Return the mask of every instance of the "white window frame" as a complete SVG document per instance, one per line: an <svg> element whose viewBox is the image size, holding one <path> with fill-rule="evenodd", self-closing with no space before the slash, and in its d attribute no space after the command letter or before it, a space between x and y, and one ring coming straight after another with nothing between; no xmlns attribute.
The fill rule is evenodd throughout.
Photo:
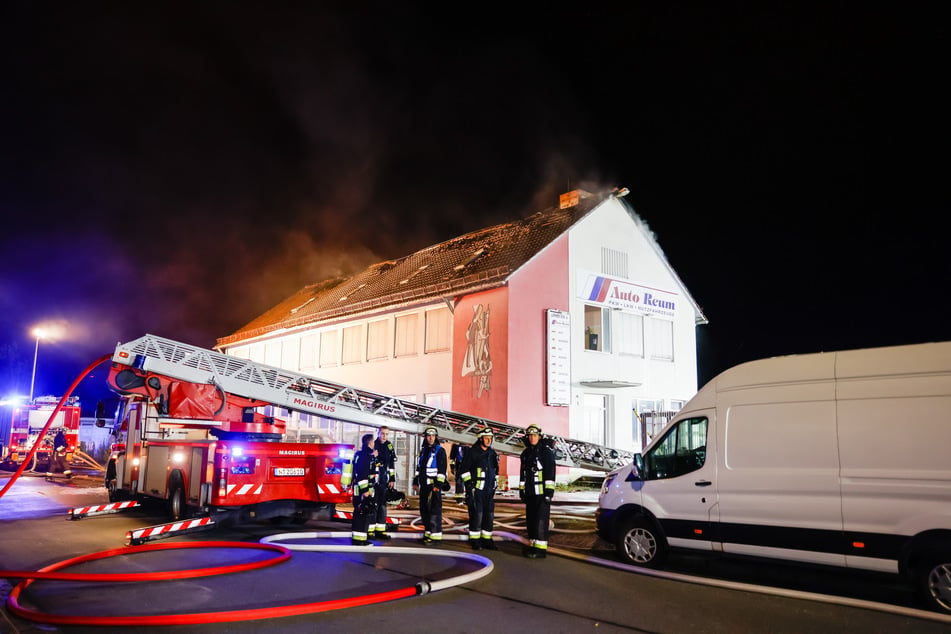
<svg viewBox="0 0 951 634"><path fill-rule="evenodd" d="M265 351L264 364L276 367L281 367L282 359L282 341L270 341L265 343Z"/></svg>
<svg viewBox="0 0 951 634"><path fill-rule="evenodd" d="M319 367L335 367L339 365L340 361L339 330L321 331L320 336Z"/></svg>
<svg viewBox="0 0 951 634"><path fill-rule="evenodd" d="M279 367L290 370L297 371L300 369L300 338L294 338L286 339L282 342L281 353L281 363Z"/></svg>
<svg viewBox="0 0 951 634"><path fill-rule="evenodd" d="M584 304L584 322L585 328L583 346L586 351L611 352L611 308L599 305ZM596 335L597 345L592 347L592 335Z"/></svg>
<svg viewBox="0 0 951 634"><path fill-rule="evenodd" d="M367 342L366 357L368 361L385 360L389 358L390 345L389 340L390 332L389 319L369 321L367 327Z"/></svg>
<svg viewBox="0 0 951 634"><path fill-rule="evenodd" d="M651 353L651 359L659 361L668 361L672 362L674 359L673 321L658 319L653 319L651 325L651 336L652 340Z"/></svg>
<svg viewBox="0 0 951 634"><path fill-rule="evenodd" d="M418 353L418 345L417 341L418 333L419 313L410 313L403 315L398 315L395 319L394 356L399 357L416 356Z"/></svg>
<svg viewBox="0 0 951 634"><path fill-rule="evenodd" d="M312 333L301 337L300 342L300 368L302 371L313 370L318 367L319 341L318 334Z"/></svg>
<svg viewBox="0 0 951 634"><path fill-rule="evenodd" d="M424 353L428 354L432 353L445 352L450 350L452 323L452 315L447 307L443 307L425 311L425 336Z"/></svg>
<svg viewBox="0 0 951 634"><path fill-rule="evenodd" d="M342 328L342 344L341 365L349 365L361 363L363 361L365 348L365 340L363 324L358 324Z"/></svg>
<svg viewBox="0 0 951 634"><path fill-rule="evenodd" d="M639 314L623 311L616 311L614 322L614 340L616 351L619 354L643 358L644 354L644 316Z"/></svg>

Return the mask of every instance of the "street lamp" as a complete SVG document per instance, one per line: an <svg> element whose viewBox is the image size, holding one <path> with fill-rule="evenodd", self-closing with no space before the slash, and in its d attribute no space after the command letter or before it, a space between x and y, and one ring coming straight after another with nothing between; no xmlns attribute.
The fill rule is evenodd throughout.
<svg viewBox="0 0 951 634"><path fill-rule="evenodd" d="M45 337L46 333L44 329L39 327L37 327L32 330L32 334L34 335L36 340L35 347L30 391L29 401L31 404L33 400L38 351L38 346L41 338Z"/></svg>

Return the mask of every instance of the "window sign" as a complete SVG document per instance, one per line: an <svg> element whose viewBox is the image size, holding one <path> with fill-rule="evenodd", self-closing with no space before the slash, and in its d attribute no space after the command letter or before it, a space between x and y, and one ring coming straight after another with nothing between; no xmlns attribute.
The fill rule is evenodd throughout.
<svg viewBox="0 0 951 634"><path fill-rule="evenodd" d="M570 402L570 313L549 308L546 315L547 323L547 404L551 406L568 406Z"/></svg>
<svg viewBox="0 0 951 634"><path fill-rule="evenodd" d="M578 298L584 301L643 314L648 314L671 318L675 317L678 302L682 299L680 295L674 292L650 287L608 277L587 271L578 270Z"/></svg>

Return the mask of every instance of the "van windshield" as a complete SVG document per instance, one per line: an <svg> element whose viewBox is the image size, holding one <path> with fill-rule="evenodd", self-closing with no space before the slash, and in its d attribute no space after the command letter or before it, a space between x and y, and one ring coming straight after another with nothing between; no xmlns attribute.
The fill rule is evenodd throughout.
<svg viewBox="0 0 951 634"><path fill-rule="evenodd" d="M708 422L705 416L681 420L670 427L659 442L644 456L644 478L648 480L677 477L701 468L705 464Z"/></svg>

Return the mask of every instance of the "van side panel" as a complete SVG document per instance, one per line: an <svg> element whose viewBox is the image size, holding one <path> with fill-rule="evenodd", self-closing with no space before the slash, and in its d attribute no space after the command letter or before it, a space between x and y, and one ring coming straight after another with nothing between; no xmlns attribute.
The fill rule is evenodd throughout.
<svg viewBox="0 0 951 634"><path fill-rule="evenodd" d="M907 540L898 538L913 536L923 531L951 527L951 372L924 375L914 374L843 378L838 383L838 410L844 526L854 545L849 554L860 557L898 559L901 547Z"/></svg>
<svg viewBox="0 0 951 634"><path fill-rule="evenodd" d="M785 549L787 558L842 565L844 561L835 423L835 402L830 398L797 402L762 402L754 404L735 404L724 409L725 431L721 448L722 466L718 473L718 493L721 537L724 551L741 554L775 555L776 549ZM831 396L831 384L814 384L811 396Z"/></svg>

